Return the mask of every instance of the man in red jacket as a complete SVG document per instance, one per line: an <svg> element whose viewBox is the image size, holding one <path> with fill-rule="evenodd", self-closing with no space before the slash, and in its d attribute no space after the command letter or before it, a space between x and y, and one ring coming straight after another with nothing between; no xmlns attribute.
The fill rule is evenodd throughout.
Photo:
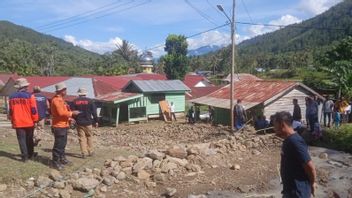
<svg viewBox="0 0 352 198"><path fill-rule="evenodd" d="M25 162L30 158L35 157L36 153L34 153L34 144L33 139L34 123L38 121L38 114L35 97L27 91L29 85L28 81L24 78L18 78L15 83L15 88L17 88L17 92L13 93L9 98L9 118L12 122L12 126L16 131L17 138L19 143L20 150L22 155L22 161Z"/></svg>

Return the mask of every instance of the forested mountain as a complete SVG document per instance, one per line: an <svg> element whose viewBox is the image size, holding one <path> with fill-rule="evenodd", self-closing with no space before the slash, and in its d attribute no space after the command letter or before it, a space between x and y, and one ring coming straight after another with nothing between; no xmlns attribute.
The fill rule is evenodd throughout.
<svg viewBox="0 0 352 198"><path fill-rule="evenodd" d="M310 66L314 66L314 59L321 54L335 42L340 40L352 34L352 0L345 0L321 14L315 17L297 24L294 24L273 32L258 36L240 43L237 48L238 49L236 62L241 71L250 72L255 72L255 68L276 69L283 69L306 68ZM230 59L231 51L230 46L221 50L201 56L192 58L191 63L191 67L195 70L199 65L202 69L211 70L215 69L218 72L227 72L232 59Z"/></svg>
<svg viewBox="0 0 352 198"><path fill-rule="evenodd" d="M17 73L21 75L75 75L92 74L111 75L126 74L129 67L137 66L138 62L138 57L137 52L130 47L131 45L126 41L113 52L108 54L101 55L91 52L58 38L37 32L31 29L11 23L7 21L0 21L0 72L8 72Z"/></svg>

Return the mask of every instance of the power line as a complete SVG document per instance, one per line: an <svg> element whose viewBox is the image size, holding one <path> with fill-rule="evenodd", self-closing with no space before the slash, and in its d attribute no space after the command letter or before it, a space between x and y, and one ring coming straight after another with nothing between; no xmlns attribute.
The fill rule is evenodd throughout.
<svg viewBox="0 0 352 198"><path fill-rule="evenodd" d="M112 12L107 13L107 14L102 15L89 19L88 19L75 23L60 27L52 29L51 27L47 32L50 32L58 30L63 29L74 26L84 23L86 23L92 20L94 20L108 16L117 12L121 13L122 12L138 7L146 4L151 2L151 0L147 0L147 1L131 6L120 10L116 10Z"/></svg>
<svg viewBox="0 0 352 198"><path fill-rule="evenodd" d="M251 16L244 1L245 0L241 0L241 2L244 8L246 13L247 13L247 15L249 18L252 24L253 22L252 17Z"/></svg>
<svg viewBox="0 0 352 198"><path fill-rule="evenodd" d="M309 26L304 26L296 24L286 25L277 25L273 24L257 23L245 22L241 22L237 21L236 24L247 25L263 26L270 27L277 27L281 28L288 27L292 28L307 29L327 30L340 31L345 31L348 29L342 28L329 28L325 27Z"/></svg>
<svg viewBox="0 0 352 198"><path fill-rule="evenodd" d="M187 5L188 5L193 9L201 16L209 22L215 25L218 25L210 18L212 17L210 17L195 6L187 0L184 0Z"/></svg>
<svg viewBox="0 0 352 198"><path fill-rule="evenodd" d="M207 4L212 8L216 10L220 15L222 15L222 11L221 13L217 8L217 7L212 5L209 0L207 0Z"/></svg>
<svg viewBox="0 0 352 198"><path fill-rule="evenodd" d="M79 18L86 17L87 13L88 14L96 13L99 9L100 10L107 8L108 8L116 4L121 2L121 0L116 1L118 2L111 3L98 8L94 9L84 12L81 13L76 15L59 20L43 25L36 27L37 28L44 28L49 27L55 25L61 24L63 22L75 20L75 18ZM102 11L98 11L100 12Z"/></svg>

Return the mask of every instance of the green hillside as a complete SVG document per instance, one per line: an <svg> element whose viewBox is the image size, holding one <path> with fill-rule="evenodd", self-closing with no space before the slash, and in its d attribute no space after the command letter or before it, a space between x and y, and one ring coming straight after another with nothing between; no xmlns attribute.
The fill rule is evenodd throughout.
<svg viewBox="0 0 352 198"><path fill-rule="evenodd" d="M238 45L238 53L236 61L241 71L255 73L255 68L274 69L281 69L298 70L301 68L315 67L315 59L327 49L336 42L352 34L352 0L346 0L331 8L327 11L315 17L298 24L294 24L273 32L258 36L254 38L244 41ZM227 72L231 63L230 57L231 53L230 46L216 52L197 57L192 57L191 66L194 69L198 69L215 70L219 73Z"/></svg>

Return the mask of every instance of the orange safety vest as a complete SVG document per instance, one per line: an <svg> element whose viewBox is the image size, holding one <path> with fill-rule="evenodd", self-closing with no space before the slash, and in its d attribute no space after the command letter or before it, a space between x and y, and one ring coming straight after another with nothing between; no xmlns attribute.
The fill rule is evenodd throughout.
<svg viewBox="0 0 352 198"><path fill-rule="evenodd" d="M61 95L57 95L52 98L51 106L52 122L52 127L59 128L65 128L69 127L69 120L72 116L72 113L69 108L67 104Z"/></svg>
<svg viewBox="0 0 352 198"><path fill-rule="evenodd" d="M31 93L24 91L19 91L12 94L9 98L9 116L11 120L13 129L14 128L18 128L33 127L35 122L37 122L39 118L37 108L35 97Z"/></svg>

